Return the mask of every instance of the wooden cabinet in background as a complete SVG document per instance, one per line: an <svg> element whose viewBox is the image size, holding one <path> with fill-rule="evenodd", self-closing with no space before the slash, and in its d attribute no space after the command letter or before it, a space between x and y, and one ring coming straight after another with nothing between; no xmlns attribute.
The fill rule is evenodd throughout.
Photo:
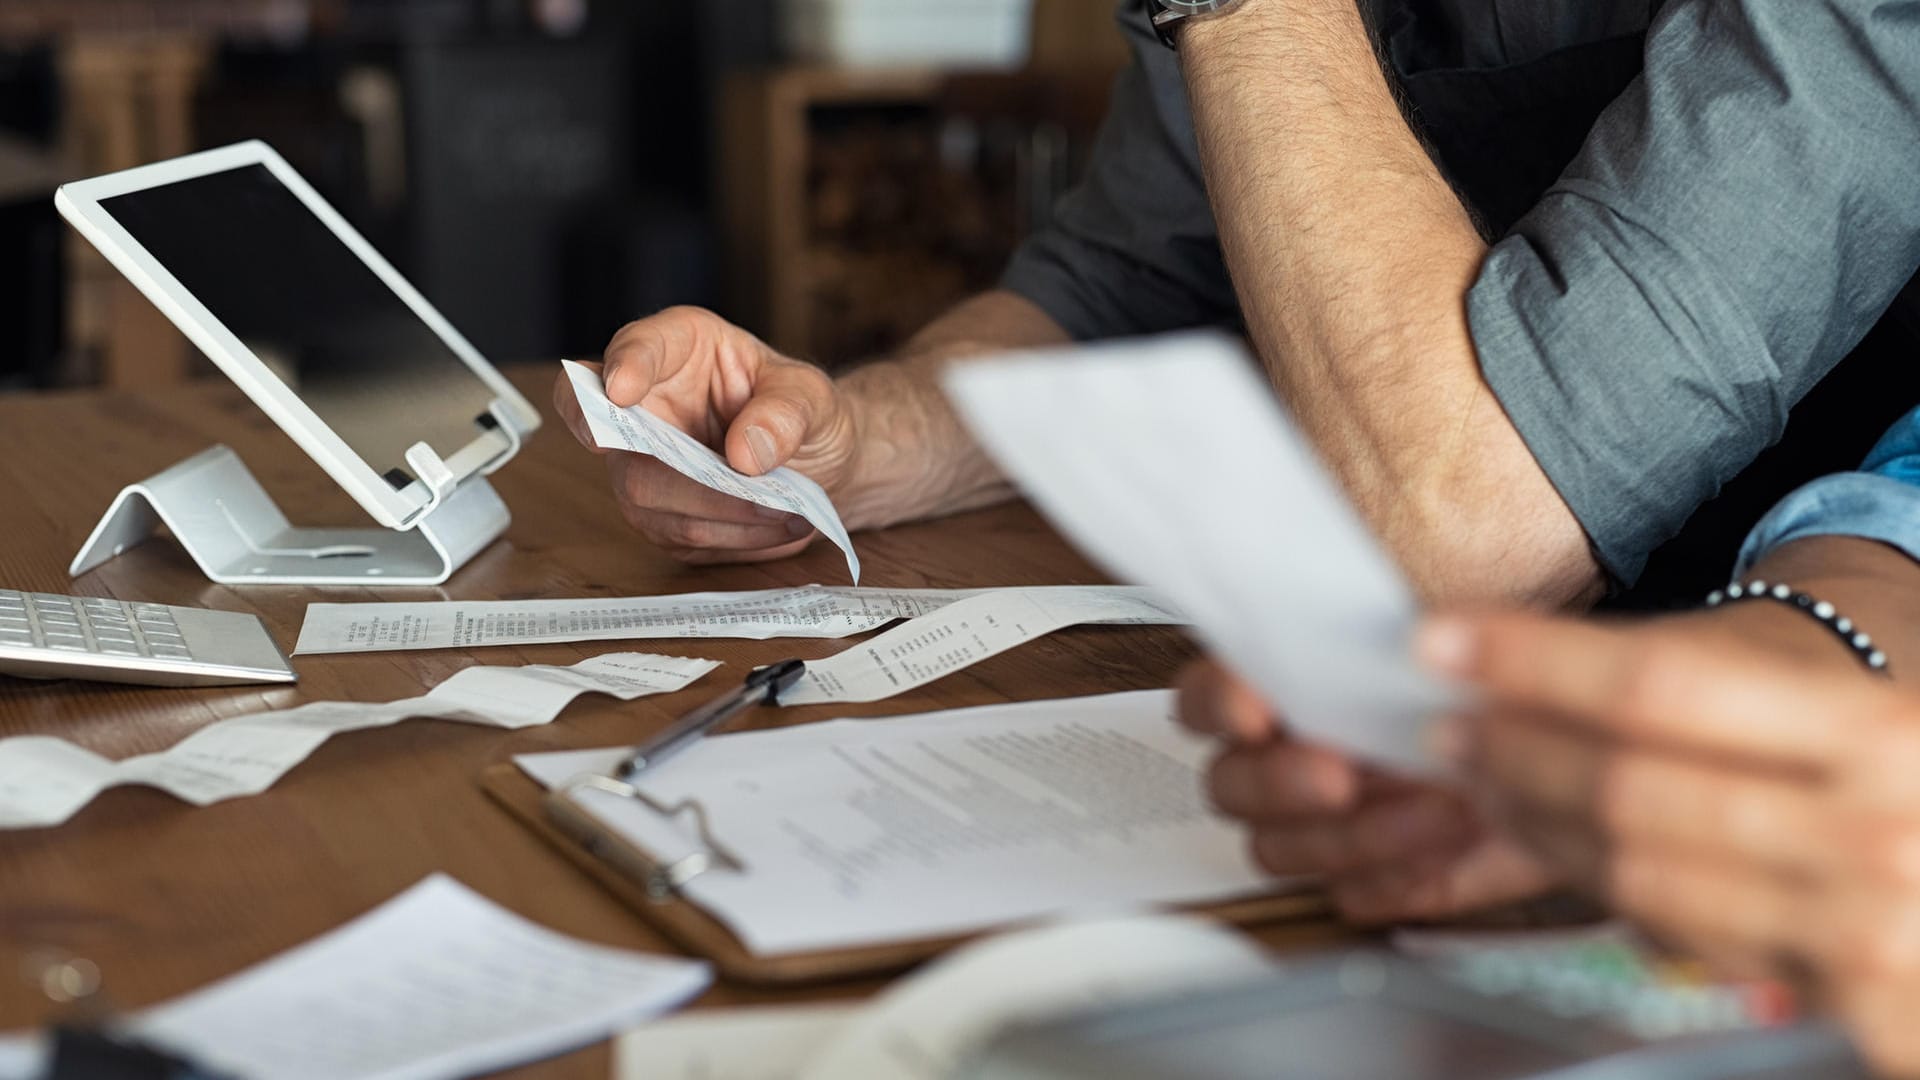
<svg viewBox="0 0 1920 1080"><path fill-rule="evenodd" d="M723 91L719 179L729 275L729 316L763 334L776 348L834 367L884 352L956 301L992 285L1021 238L1044 221L1054 199L1073 181L1104 106L1111 72L981 74L796 68L733 76Z"/></svg>

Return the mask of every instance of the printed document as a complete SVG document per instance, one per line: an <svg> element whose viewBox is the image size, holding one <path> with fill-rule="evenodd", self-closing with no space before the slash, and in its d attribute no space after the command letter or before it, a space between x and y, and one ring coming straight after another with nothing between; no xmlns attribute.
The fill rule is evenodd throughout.
<svg viewBox="0 0 1920 1080"><path fill-rule="evenodd" d="M264 1080L437 1080L489 1072L576 1048L686 1002L704 990L712 979L706 964L590 944L565 937L502 909L448 877L436 874L362 918L237 975L133 1017L133 1034L225 1074Z"/></svg>
<svg viewBox="0 0 1920 1080"><path fill-rule="evenodd" d="M289 709L216 721L164 751L115 761L53 736L21 736L0 740L0 829L55 825L65 821L108 787L143 783L200 806L264 791L335 733L390 725L409 718L437 718L511 729L548 723L579 695L592 691L625 700L682 689L719 665L711 660L629 653L597 656L570 667L535 665L519 667L477 666L460 670L423 696L389 703L316 702Z"/></svg>
<svg viewBox="0 0 1920 1080"><path fill-rule="evenodd" d="M300 655L460 648L564 642L682 638L726 638L760 640L783 637L837 639L871 631L896 620L916 618L968 597L997 592L1029 593L1048 605L1094 605L1110 600L1125 607L1115 622L1156 622L1153 611L1171 608L1166 601L1134 586L1044 586L1009 589L893 589L810 585L796 588L636 597L542 600L310 603L295 650Z"/></svg>
<svg viewBox="0 0 1920 1080"><path fill-rule="evenodd" d="M904 1080L936 1080L961 1074L967 1057L1011 1022L1108 1007L1270 975L1273 964L1251 938L1202 919L1167 915L1131 915L1046 925L969 944L883 992L867 1004L716 1010L653 1021L622 1036L616 1045L615 1080L830 1080L842 1077L889 1077Z"/></svg>
<svg viewBox="0 0 1920 1080"><path fill-rule="evenodd" d="M1173 724L1171 691L1143 692L975 708L880 720L842 720L708 738L636 781L645 794L667 805L695 799L705 808L714 836L746 864L744 872L713 871L689 881L686 895L726 924L754 954L774 955L940 937L1059 914L1124 906L1201 903L1270 892L1276 883L1251 863L1242 831L1214 814L1201 793L1201 771L1216 747ZM680 819L669 822L638 801L587 789L572 796L604 824L659 860L677 859L698 849L699 840ZM531 778L550 788L618 764L624 749L525 755L515 760Z"/></svg>
<svg viewBox="0 0 1920 1080"><path fill-rule="evenodd" d="M1439 771L1426 726L1454 700L1451 692L1416 668L1408 649L1417 609L1413 592L1282 409L1255 362L1237 343L1218 335L1181 335L1058 352L1029 353L955 366L944 379L950 397L973 433L1046 515L1083 550L1120 579L1154 587L1189 616L1206 645L1266 694L1294 730L1385 765L1421 772Z"/></svg>
<svg viewBox="0 0 1920 1080"><path fill-rule="evenodd" d="M702 485L741 500L803 517L844 552L853 583L859 583L860 564L849 535L829 497L815 481L784 465L758 477L740 474L716 451L640 406L621 408L608 399L599 373L573 361L562 361L596 445L601 448L643 454L652 457Z"/></svg>
<svg viewBox="0 0 1920 1080"><path fill-rule="evenodd" d="M1155 600L1147 589L1004 590L966 598L912 620L828 658L807 662L806 672L794 686L780 696L781 705L877 701L933 681L1048 633L1079 624L1178 624L1185 621L1171 606Z"/></svg>

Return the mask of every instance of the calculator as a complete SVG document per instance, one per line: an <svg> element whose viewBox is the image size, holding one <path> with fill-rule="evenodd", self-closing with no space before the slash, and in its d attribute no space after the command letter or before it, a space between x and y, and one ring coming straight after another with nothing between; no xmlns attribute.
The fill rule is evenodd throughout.
<svg viewBox="0 0 1920 1080"><path fill-rule="evenodd" d="M1487 950L1418 960L1373 949L1326 954L1280 965L1275 975L1255 982L1030 1022L1003 1033L978 1053L960 1075L977 1080L1434 1080L1867 1080L1871 1075L1837 1027L1800 1017L1789 989L1769 982L1716 981L1687 960L1670 960L1625 940Z"/></svg>
<svg viewBox="0 0 1920 1080"><path fill-rule="evenodd" d="M78 679L160 686L207 686L296 681L296 676L283 652L257 617L247 614L91 597L79 597L0 589L0 675L32 679Z"/></svg>

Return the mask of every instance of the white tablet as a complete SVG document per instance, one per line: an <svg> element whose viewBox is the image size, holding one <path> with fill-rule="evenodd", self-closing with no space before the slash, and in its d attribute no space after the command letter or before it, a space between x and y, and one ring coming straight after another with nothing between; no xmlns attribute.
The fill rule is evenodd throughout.
<svg viewBox="0 0 1920 1080"><path fill-rule="evenodd" d="M66 185L55 196L59 211L381 524L395 529L415 526L432 495L405 457L410 446L424 441L458 480L499 467L540 423L539 414L441 315L271 148L257 140Z"/></svg>

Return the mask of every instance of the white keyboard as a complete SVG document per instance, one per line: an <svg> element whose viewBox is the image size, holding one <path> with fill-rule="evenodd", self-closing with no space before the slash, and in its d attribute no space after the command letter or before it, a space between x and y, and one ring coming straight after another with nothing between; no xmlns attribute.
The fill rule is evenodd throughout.
<svg viewBox="0 0 1920 1080"><path fill-rule="evenodd" d="M74 597L0 589L0 674L37 679L69 678L169 686L197 686L296 681L288 660L257 617L246 614L87 597Z"/></svg>

